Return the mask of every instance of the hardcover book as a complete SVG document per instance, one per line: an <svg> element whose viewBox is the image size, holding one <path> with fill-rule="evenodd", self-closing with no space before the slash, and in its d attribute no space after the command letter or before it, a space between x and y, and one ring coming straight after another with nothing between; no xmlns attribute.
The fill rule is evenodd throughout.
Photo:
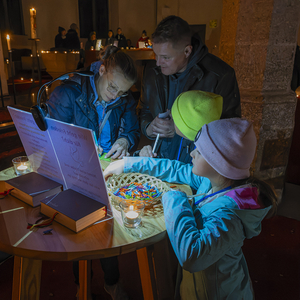
<svg viewBox="0 0 300 300"><path fill-rule="evenodd" d="M106 206L99 202L83 195L71 189L68 189L56 195L50 197L41 201L41 213L51 218L57 211L58 213L55 217L55 221L56 221L74 231L78 232L98 221L106 216Z"/></svg>
<svg viewBox="0 0 300 300"><path fill-rule="evenodd" d="M16 177L6 181L5 184L7 190L12 189L10 193L13 196L21 200L34 207L40 205L40 201L48 197L58 193L63 190L63 186L59 183L44 176L34 172L33 172L17 177Z"/></svg>
<svg viewBox="0 0 300 300"><path fill-rule="evenodd" d="M66 123L50 118L46 118L48 129L42 132L37 125L31 113L12 107L7 107L10 113L26 153L32 166L33 171L53 180L63 185L63 191L49 202L56 203L56 200L65 201L64 196L76 192L76 196L68 197L68 202L64 202L56 207L59 214L69 218L66 226L74 228L71 230L78 231L106 215L104 205L107 209L107 216L102 220L106 220L112 217L112 213L106 186L94 138L94 132L89 129ZM69 215L70 212L75 213L76 210L78 214L85 210L86 216L81 216L77 221L74 215ZM75 200L81 199L81 195L84 198L86 203L95 203L88 206L90 210L86 211L82 206L83 200ZM59 215L54 219L62 222ZM54 214L54 206L48 205L46 207L53 209ZM49 199L47 198L43 205L45 213L45 204ZM70 225L73 222L77 223L75 227ZM64 211L59 211L62 207ZM53 215L51 210L51 218Z"/></svg>

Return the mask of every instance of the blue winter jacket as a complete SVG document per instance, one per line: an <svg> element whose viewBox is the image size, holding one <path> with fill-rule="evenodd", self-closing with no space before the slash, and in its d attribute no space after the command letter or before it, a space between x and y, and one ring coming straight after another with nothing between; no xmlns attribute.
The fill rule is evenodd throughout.
<svg viewBox="0 0 300 300"><path fill-rule="evenodd" d="M251 238L258 235L261 231L261 222L271 207L264 208L259 204L257 188L247 185L238 187L217 195L201 206L201 201L198 207L192 208L185 193L178 191L170 191L165 194L162 199L167 232L176 255L183 269L183 274L190 279L181 281L180 291L182 299L204 299L215 300L219 299L242 300L254 299L251 281L248 271L247 264L241 248L245 238ZM136 172L143 173L158 177L164 181L177 183L188 184L199 193L208 193L211 189L210 181L206 178L198 176L192 173L192 166L181 162L162 159L127 157L125 161L124 172ZM204 197L200 195L196 201Z"/></svg>
<svg viewBox="0 0 300 300"><path fill-rule="evenodd" d="M99 117L96 109L93 103L96 98L95 93L91 85L89 77L74 76L67 80L63 81L61 85L55 88L47 102L49 109L50 117L65 122L91 129L95 132L97 140L99 140ZM136 113L136 103L132 95L129 90L128 96L117 98L112 104L108 104L105 110L106 114L110 109L112 111L108 119L110 138L109 145L102 145L101 143L102 148L110 148L115 141L120 138L126 138L129 143L129 152L134 151L138 144L140 136L139 124ZM99 67L96 71L95 67L93 70L95 74L94 77L98 73ZM103 130L108 127L107 123Z"/></svg>

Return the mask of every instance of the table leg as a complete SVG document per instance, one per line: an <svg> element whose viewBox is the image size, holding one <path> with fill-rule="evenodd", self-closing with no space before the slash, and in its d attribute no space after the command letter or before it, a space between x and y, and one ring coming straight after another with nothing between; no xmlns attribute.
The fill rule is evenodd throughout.
<svg viewBox="0 0 300 300"><path fill-rule="evenodd" d="M40 286L41 274L42 262L41 260L37 260L15 256L14 259L13 284L12 291L13 289L12 296L12 300L24 300L28 299L35 300L39 300L40 296Z"/></svg>
<svg viewBox="0 0 300 300"><path fill-rule="evenodd" d="M90 300L92 299L91 294L91 260L83 260L79 261L79 287L78 300Z"/></svg>
<svg viewBox="0 0 300 300"><path fill-rule="evenodd" d="M139 267L140 276L141 280L142 288L143 292L144 300L152 300L157 299L157 294L156 287L153 286L153 282L155 286L154 269L153 262L151 258L153 253L153 248L154 247L150 246L138 250L136 251Z"/></svg>
<svg viewBox="0 0 300 300"><path fill-rule="evenodd" d="M151 246L137 250L137 255L144 298L144 300L170 299L174 299L175 287L175 281L178 262L176 257L169 242L167 238Z"/></svg>

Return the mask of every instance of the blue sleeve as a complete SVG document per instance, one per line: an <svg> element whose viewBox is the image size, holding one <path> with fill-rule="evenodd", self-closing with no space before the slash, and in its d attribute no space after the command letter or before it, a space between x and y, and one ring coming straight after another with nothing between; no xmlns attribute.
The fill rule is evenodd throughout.
<svg viewBox="0 0 300 300"><path fill-rule="evenodd" d="M51 94L49 100L47 101L50 117L54 119L68 123L73 123L74 117L74 107L75 99L74 90L72 90L66 86L65 85L61 85L56 87Z"/></svg>
<svg viewBox="0 0 300 300"><path fill-rule="evenodd" d="M234 212L229 209L221 208L206 216L202 215L198 208L193 212L185 194L178 191L169 191L163 196L162 201L164 209L165 222L167 231L173 248L181 266L190 272L197 272L205 269L216 262L228 252L232 247L241 246L245 237L242 222ZM201 219L201 225L197 224L197 219Z"/></svg>
<svg viewBox="0 0 300 300"><path fill-rule="evenodd" d="M139 142L140 136L140 132L138 118L136 114L136 103L132 96L130 92L129 93L127 101L129 102L125 105L125 110L122 116L121 125L119 130L119 134L118 138L125 138L128 140L129 144L129 150L130 152L136 150L137 147Z"/></svg>
<svg viewBox="0 0 300 300"><path fill-rule="evenodd" d="M192 173L192 165L179 162L174 160L143 157L124 157L124 172L133 172L142 173L157 177L164 181L177 183L182 184L186 184L197 190L200 185L202 181L202 177L196 175Z"/></svg>

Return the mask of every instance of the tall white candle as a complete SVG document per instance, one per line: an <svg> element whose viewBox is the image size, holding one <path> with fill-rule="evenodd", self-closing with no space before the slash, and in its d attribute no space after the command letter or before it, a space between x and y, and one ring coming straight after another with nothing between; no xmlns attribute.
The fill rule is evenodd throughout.
<svg viewBox="0 0 300 300"><path fill-rule="evenodd" d="M9 34L7 34L6 39L7 39L7 43L8 51L12 50L11 49L10 41L10 37Z"/></svg>
<svg viewBox="0 0 300 300"><path fill-rule="evenodd" d="M37 38L36 29L36 10L33 8L31 8L30 11L30 21L31 35L31 39L35 39Z"/></svg>

